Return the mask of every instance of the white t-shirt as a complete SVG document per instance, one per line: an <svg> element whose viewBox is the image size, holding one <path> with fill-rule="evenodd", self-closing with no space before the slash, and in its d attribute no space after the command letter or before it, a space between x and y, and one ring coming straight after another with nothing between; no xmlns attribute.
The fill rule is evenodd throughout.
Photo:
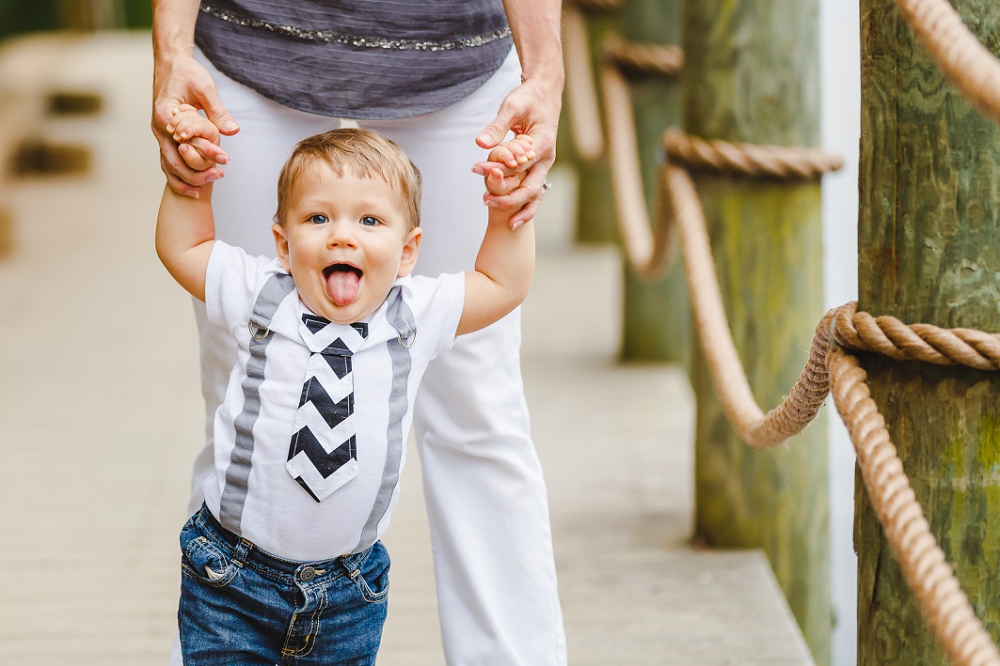
<svg viewBox="0 0 1000 666"><path fill-rule="evenodd" d="M204 497L209 509L225 527L278 557L301 561L323 560L365 549L382 536L397 498L400 473L405 459L405 444L418 385L428 363L441 351L451 348L464 303L464 275L398 278L386 301L360 324L343 327L346 335L364 328L367 335L352 355L357 475L319 503L285 470L310 353L300 332L304 316L312 314L299 299L290 277L274 259L248 256L243 250L216 240L206 274L207 317L213 324L225 326L238 341L237 361L231 373L225 399L216 413L214 427L215 474L204 482Z"/></svg>

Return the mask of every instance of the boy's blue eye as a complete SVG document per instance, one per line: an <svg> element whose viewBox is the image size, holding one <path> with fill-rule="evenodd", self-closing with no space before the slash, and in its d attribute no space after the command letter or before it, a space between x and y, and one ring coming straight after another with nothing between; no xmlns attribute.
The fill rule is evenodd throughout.
<svg viewBox="0 0 1000 666"><path fill-rule="evenodd" d="M315 214L311 216L310 215L309 220L315 224L325 224L328 220L327 216L320 214Z"/></svg>
<svg viewBox="0 0 1000 666"><path fill-rule="evenodd" d="M360 219L360 223L365 226L376 226L379 222L378 218L371 216L364 216Z"/></svg>

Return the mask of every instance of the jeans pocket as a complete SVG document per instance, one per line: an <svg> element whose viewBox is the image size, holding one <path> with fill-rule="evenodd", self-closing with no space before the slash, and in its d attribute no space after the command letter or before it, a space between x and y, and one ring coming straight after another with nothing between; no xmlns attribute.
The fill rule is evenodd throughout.
<svg viewBox="0 0 1000 666"><path fill-rule="evenodd" d="M366 602L373 603L384 602L387 598L390 584L389 579L390 561L387 552L380 542L376 542L369 554L361 564L352 577L362 596Z"/></svg>
<svg viewBox="0 0 1000 666"><path fill-rule="evenodd" d="M205 584L215 587L221 587L230 583L238 571L239 566L235 564L229 551L217 545L201 533L198 525L189 523L181 532L182 564L182 573L187 576Z"/></svg>

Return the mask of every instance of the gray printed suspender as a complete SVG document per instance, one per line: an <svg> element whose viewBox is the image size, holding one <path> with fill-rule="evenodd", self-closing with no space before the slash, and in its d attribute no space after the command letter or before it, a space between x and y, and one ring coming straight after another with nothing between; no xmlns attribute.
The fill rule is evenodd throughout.
<svg viewBox="0 0 1000 666"><path fill-rule="evenodd" d="M374 544L377 538L378 525L386 514L394 490L398 484L405 436L402 426L408 407L408 380L412 364L410 349L415 343L417 331L413 314L402 298L402 287L394 286L388 295L387 320L397 332L398 338L387 341L387 348L391 359L392 381L389 398L389 414L387 432L387 451L381 484L371 512L364 527L358 544L352 552L361 552Z"/></svg>
<svg viewBox="0 0 1000 666"><path fill-rule="evenodd" d="M260 402L259 389L264 380L264 372L266 361L265 349L274 337L269 328L272 319L280 304L294 290L294 282L289 274L274 274L265 284L258 296L248 322L251 338L249 346L250 355L245 370L246 376L242 383L244 398L243 410L234 420L236 434L220 502L220 523L234 534L241 535L241 518L247 494L254 442L252 429L260 414Z"/></svg>

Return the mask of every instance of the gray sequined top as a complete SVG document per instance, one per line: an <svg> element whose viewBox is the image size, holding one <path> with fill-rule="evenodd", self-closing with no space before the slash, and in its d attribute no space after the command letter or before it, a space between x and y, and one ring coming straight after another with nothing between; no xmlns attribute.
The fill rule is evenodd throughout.
<svg viewBox="0 0 1000 666"><path fill-rule="evenodd" d="M320 115L373 120L402 118L433 112L459 101L485 82L499 67L513 44L501 0L205 0L201 6L194 40L205 55L222 73L285 106Z"/></svg>

